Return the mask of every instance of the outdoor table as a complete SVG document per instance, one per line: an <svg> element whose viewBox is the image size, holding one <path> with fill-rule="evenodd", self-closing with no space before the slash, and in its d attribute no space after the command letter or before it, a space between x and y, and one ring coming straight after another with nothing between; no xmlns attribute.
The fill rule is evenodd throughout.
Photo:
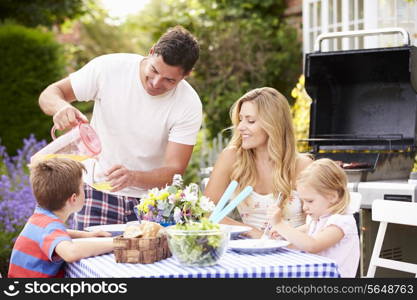
<svg viewBox="0 0 417 300"><path fill-rule="evenodd" d="M115 263L114 254L107 254L83 259L77 262L67 264L65 271L65 277L82 278L138 277L147 278L285 278L340 277L337 264L330 259L320 256L286 248L281 248L273 252L244 254L235 252L229 249L222 257L216 265L208 267L186 267L181 265L172 257L150 264Z"/></svg>

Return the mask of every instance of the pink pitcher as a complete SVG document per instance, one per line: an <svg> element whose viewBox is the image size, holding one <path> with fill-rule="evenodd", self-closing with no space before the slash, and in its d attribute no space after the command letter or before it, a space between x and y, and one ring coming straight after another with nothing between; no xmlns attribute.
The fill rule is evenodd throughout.
<svg viewBox="0 0 417 300"><path fill-rule="evenodd" d="M69 158L75 160L80 161L97 156L101 151L101 143L98 136L92 127L87 123L80 123L66 133L56 138L55 133L56 129L55 125L51 130L51 136L54 140L35 154L31 159L31 163L39 159L47 159L57 157Z"/></svg>

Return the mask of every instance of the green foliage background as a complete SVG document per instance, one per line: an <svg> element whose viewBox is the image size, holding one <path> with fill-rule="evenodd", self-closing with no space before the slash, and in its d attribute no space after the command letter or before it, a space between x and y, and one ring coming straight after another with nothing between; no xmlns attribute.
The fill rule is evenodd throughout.
<svg viewBox="0 0 417 300"><path fill-rule="evenodd" d="M230 126L229 108L238 98L251 89L263 86L271 86L282 92L291 102L290 93L302 69L302 60L301 45L297 37L295 29L287 25L283 16L286 5L285 1L267 0L234 0L230 1L220 0L152 0L137 16L131 16L120 28L121 32L128 33L134 42L138 52L145 55L151 47L168 28L180 24L186 28L196 36L200 44L200 58L188 80L197 91L203 101L204 115L204 128L200 133L189 165L184 178L186 182L200 182L199 167L205 164L200 161L207 160L206 147L212 147L212 139L220 134L226 140L232 131L223 131Z"/></svg>
<svg viewBox="0 0 417 300"><path fill-rule="evenodd" d="M68 19L74 19L86 13L88 8L95 1L91 0L0 0L0 20L13 20L18 23L30 27L36 27L40 25L50 27L64 23Z"/></svg>
<svg viewBox="0 0 417 300"><path fill-rule="evenodd" d="M4 277L6 277L8 271L9 265L9 260L12 250L14 243L15 238L16 238L18 233L2 232L0 232L0 246L1 244L0 251L0 274Z"/></svg>
<svg viewBox="0 0 417 300"><path fill-rule="evenodd" d="M206 115L206 125L210 137L214 137L221 131L230 125L229 112L230 107L238 98L251 89L263 86L270 86L276 88L288 97L293 86L301 72L301 64L302 60L301 47L296 35L296 31L285 23L283 16L286 1L240 0L227 1L223 0L210 1L206 0L163 1L154 0L136 17L130 18L125 26L129 28L139 36L149 36L138 41L139 49L149 49L166 29L177 24L182 25L193 33L200 42L201 50L200 58L189 80L201 97Z"/></svg>
<svg viewBox="0 0 417 300"><path fill-rule="evenodd" d="M13 24L6 24L0 27L0 56L2 60L0 67L0 105L1 109L0 128L0 136L3 145L6 145L9 153L13 154L15 150L21 147L23 139L34 133L37 139L49 138L49 131L52 125L52 118L44 114L39 107L38 102L39 95L46 86L62 77L64 73L65 63L63 59L62 47L55 41L54 36L50 33Z"/></svg>

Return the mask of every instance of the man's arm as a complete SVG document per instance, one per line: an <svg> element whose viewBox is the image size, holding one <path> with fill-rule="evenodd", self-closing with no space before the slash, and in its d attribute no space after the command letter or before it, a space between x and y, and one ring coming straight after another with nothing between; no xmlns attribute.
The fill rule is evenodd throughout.
<svg viewBox="0 0 417 300"><path fill-rule="evenodd" d="M58 130L61 130L75 126L79 120L88 122L88 119L77 109L70 104L72 102L76 100L76 98L69 78L67 77L50 85L40 94L39 100L39 104L42 110L48 115L53 115L53 120L55 125Z"/></svg>
<svg viewBox="0 0 417 300"><path fill-rule="evenodd" d="M117 165L108 170L106 174L113 188L110 192L115 192L129 186L134 186L144 188L163 187L172 181L173 175L178 174L183 174L191 157L194 145L188 145L171 142L168 143L164 159L164 166L160 168L147 171L132 171L121 165Z"/></svg>

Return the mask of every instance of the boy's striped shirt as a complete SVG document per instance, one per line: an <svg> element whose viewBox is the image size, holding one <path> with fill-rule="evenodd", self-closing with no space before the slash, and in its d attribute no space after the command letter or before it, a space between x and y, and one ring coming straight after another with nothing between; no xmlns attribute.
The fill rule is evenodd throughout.
<svg viewBox="0 0 417 300"><path fill-rule="evenodd" d="M36 207L34 214L29 219L16 241L13 249L10 261L8 278L19 277L39 278L48 277L63 277L64 273L62 268L64 261L54 253L55 248L59 242L66 240L71 240L65 225L56 215L49 211L40 207Z"/></svg>

